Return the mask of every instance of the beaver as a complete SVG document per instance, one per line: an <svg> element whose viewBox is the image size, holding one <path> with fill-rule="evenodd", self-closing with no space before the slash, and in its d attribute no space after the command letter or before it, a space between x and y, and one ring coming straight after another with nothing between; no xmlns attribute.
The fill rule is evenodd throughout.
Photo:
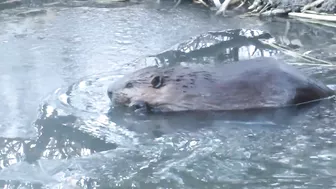
<svg viewBox="0 0 336 189"><path fill-rule="evenodd" d="M131 107L133 110L143 112L168 112L191 111L224 111L258 109L286 107L310 102L333 96L335 92L319 81L308 77L292 66L282 61L269 57L263 57L217 65L189 66L175 65L163 67L152 66L140 69L130 74L111 84L108 88L107 93L112 103L118 106Z"/></svg>

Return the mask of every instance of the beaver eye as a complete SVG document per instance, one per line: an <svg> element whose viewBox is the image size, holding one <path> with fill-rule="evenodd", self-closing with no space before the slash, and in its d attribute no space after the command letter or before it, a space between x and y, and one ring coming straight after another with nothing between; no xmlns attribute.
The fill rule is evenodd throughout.
<svg viewBox="0 0 336 189"><path fill-rule="evenodd" d="M163 83L163 77L159 76L156 76L152 79L151 83L153 87L154 88L158 88L162 87Z"/></svg>
<svg viewBox="0 0 336 189"><path fill-rule="evenodd" d="M130 82L128 82L125 86L125 88L132 88L133 86L134 85Z"/></svg>

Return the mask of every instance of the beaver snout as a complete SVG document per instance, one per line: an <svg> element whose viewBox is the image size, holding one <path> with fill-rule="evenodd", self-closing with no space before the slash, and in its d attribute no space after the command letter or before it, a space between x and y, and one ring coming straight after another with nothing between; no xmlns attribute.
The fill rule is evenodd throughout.
<svg viewBox="0 0 336 189"><path fill-rule="evenodd" d="M112 100L113 94L113 92L109 90L108 89L107 94L110 100L111 98Z"/></svg>
<svg viewBox="0 0 336 189"><path fill-rule="evenodd" d="M110 100L112 100L114 89L115 91L114 84L113 83L109 85L107 89L107 96L108 96Z"/></svg>

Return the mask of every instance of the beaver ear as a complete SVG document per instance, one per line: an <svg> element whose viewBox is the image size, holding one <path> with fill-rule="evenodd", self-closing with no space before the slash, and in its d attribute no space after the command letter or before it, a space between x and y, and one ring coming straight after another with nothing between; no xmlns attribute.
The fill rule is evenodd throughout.
<svg viewBox="0 0 336 189"><path fill-rule="evenodd" d="M163 77L161 76L154 76L151 82L153 88L158 88L162 87L163 83Z"/></svg>

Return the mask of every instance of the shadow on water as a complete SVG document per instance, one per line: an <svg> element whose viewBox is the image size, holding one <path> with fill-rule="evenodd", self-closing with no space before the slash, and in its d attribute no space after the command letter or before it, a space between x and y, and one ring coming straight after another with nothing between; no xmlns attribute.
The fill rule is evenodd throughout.
<svg viewBox="0 0 336 189"><path fill-rule="evenodd" d="M267 46L260 42L259 39L269 40L273 40L273 38L269 33L259 30L231 29L233 30L218 31L208 32L192 38L185 42L180 43L167 50L156 55L150 56L148 57L155 57L162 64L167 64L169 65L183 62L188 63L208 64L210 63L215 64L246 59L263 56L272 56L280 53L279 51L269 46Z"/></svg>
<svg viewBox="0 0 336 189"><path fill-rule="evenodd" d="M78 186L86 188L246 188L268 188L272 186L280 188L328 188L335 187L335 174L336 147L334 142L336 138L334 123L336 119L333 99L329 99L310 106L296 107L284 110L230 113L203 113L154 115L146 117L135 117L122 111L109 111L109 101L106 95L106 85L117 77L118 71L89 76L71 85L55 91L41 105L39 116L33 124L38 136L34 139L0 138L0 147L3 155L1 161L0 186L10 188L66 188ZM139 59L129 64L136 68L150 65L191 64L217 64L263 56L277 56L287 59L281 52L260 43L257 39L273 40L279 42L279 35L259 30L234 29L230 30L208 32L192 38L158 54ZM318 76L331 84L335 83L334 75L323 71L315 72L317 65L313 68L305 66L299 68L306 73ZM308 33L319 29L308 29L298 26L302 30ZM300 33L288 32L295 37L301 39ZM328 39L320 39L321 43L328 44ZM298 49L305 51L307 46L303 45ZM265 30L270 27L269 23L263 26ZM327 69L331 67L321 67Z"/></svg>
<svg viewBox="0 0 336 189"><path fill-rule="evenodd" d="M267 129L271 128L276 130L281 129L285 129L294 122L298 117L302 117L308 112L314 110L318 112L319 106L323 106L331 108L334 108L334 98L330 98L295 106L291 106L282 108L254 109L248 110L226 111L213 112L209 111L205 112L174 112L153 114L141 115L137 115L130 111L118 109L110 109L108 114L109 120L122 127L137 133L145 134L152 138L162 137L164 135L179 132L196 132L199 130L208 128L216 125L217 122L222 123L221 127L228 127L232 124L238 125L242 128L256 128Z"/></svg>

